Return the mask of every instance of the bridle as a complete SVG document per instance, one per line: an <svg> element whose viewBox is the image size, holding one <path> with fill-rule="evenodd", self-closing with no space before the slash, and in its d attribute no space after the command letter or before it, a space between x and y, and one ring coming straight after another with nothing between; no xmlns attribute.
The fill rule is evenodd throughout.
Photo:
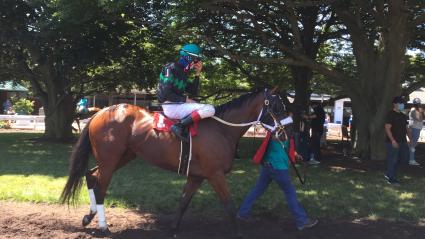
<svg viewBox="0 0 425 239"><path fill-rule="evenodd" d="M279 97L279 101L282 105L284 111L286 112L286 107L279 95L271 95L267 88L264 92L265 96L265 100L264 101L262 110L258 120L262 126L266 129L271 132L274 132L277 139L283 132L286 136L285 129L284 131L285 126L279 120L272 108L271 102L275 100L271 98L275 97ZM269 125L261 121L262 118L267 116L267 113L272 118L274 125L274 126Z"/></svg>

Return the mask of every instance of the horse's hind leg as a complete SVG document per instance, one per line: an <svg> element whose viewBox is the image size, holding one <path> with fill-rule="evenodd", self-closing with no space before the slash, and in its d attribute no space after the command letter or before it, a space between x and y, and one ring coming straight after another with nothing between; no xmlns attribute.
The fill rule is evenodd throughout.
<svg viewBox="0 0 425 239"><path fill-rule="evenodd" d="M82 222L83 226L87 226L98 212L98 220L99 228L103 231L108 231L107 227L103 204L107 189L109 185L112 175L112 173L126 164L136 156L132 151L127 151L121 159L116 166L110 165L106 167L103 164L101 168L97 166L86 173L86 179L88 190L90 202L90 213L84 216Z"/></svg>
<svg viewBox="0 0 425 239"><path fill-rule="evenodd" d="M199 177L197 177L189 176L183 190L178 211L177 216L172 226L172 231L175 237L179 229L182 217L186 210L193 196L199 188L201 185L204 179Z"/></svg>
<svg viewBox="0 0 425 239"><path fill-rule="evenodd" d="M94 190L97 181L95 176L97 172L98 168L98 166L96 166L96 167L90 170L86 173L86 183L87 185L90 202L90 209L89 214L88 214L83 217L82 224L84 227L91 223L92 219L93 219L97 212L97 209L96 204L97 206Z"/></svg>
<svg viewBox="0 0 425 239"><path fill-rule="evenodd" d="M237 236L240 237L242 236L239 230L239 226L236 220L236 209L231 199L231 197L228 185L224 174L220 173L217 173L212 177L208 179L209 182L212 187L216 193L217 193L221 203L223 204L225 212L226 212L229 218L231 225L234 229Z"/></svg>

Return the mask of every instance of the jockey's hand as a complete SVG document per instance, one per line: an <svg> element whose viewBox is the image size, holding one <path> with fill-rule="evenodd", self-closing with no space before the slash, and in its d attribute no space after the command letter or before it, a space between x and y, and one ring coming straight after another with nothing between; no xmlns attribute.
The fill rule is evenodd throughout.
<svg viewBox="0 0 425 239"><path fill-rule="evenodd" d="M195 103L197 102L193 100L188 97L186 99L186 103Z"/></svg>
<svg viewBox="0 0 425 239"><path fill-rule="evenodd" d="M203 66L201 61L196 62L193 66L194 70L195 70L195 74L196 76L200 76L200 74L202 70L202 68Z"/></svg>

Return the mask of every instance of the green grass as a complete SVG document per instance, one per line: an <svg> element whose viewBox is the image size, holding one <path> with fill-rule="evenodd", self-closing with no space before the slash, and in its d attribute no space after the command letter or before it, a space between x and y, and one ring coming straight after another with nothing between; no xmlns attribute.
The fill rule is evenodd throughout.
<svg viewBox="0 0 425 239"><path fill-rule="evenodd" d="M392 187L384 182L382 172L375 171L365 172L348 169L344 170L333 170L327 167L320 166L308 168L308 180L306 186L301 186L296 177L292 177L299 199L309 214L319 217L352 219L359 218L402 220L417 222L425 219L425 177L412 176L406 175L401 178L404 184L400 187ZM39 134L19 133L0 133L0 200L26 201L37 202L57 203L58 199L67 177L68 157L71 149L71 145L36 142L30 139L40 136ZM185 181L184 177L151 166L140 160L135 160L115 174L109 189L106 201L107 206L138 208L155 213L173 213L177 207L181 191ZM259 142L248 139L242 139L239 154L244 158L235 161L234 168L228 177L234 201L238 206L256 180L259 168L251 164L248 158L255 150ZM274 183L257 202L253 210L254 215L270 217L290 217L282 193ZM190 209L192 213L206 215L223 215L223 211L215 194L206 182L196 195ZM88 204L87 192L83 188L80 198L80 204Z"/></svg>

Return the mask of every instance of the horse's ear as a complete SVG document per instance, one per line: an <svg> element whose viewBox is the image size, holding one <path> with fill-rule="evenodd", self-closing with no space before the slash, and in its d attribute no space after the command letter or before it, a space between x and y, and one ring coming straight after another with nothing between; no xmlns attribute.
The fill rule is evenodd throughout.
<svg viewBox="0 0 425 239"><path fill-rule="evenodd" d="M270 94L272 95L278 90L278 86L275 86L272 90L271 88Z"/></svg>

